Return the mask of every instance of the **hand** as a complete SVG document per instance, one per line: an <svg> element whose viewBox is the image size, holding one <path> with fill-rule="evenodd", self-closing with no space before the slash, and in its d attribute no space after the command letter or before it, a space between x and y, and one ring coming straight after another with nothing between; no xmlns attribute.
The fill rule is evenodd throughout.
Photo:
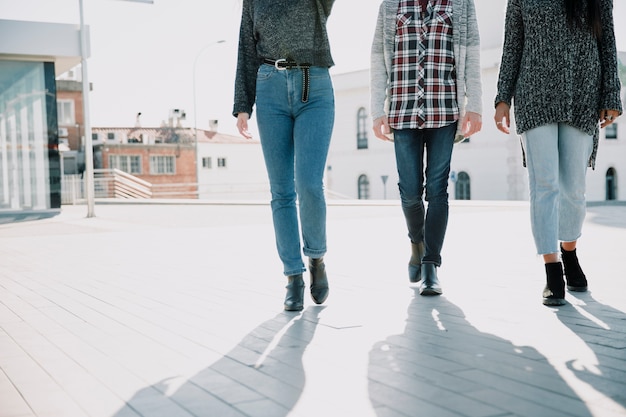
<svg viewBox="0 0 626 417"><path fill-rule="evenodd" d="M482 127L482 117L480 114L473 112L467 112L463 118L461 127L461 131L463 135L467 138L480 131Z"/></svg>
<svg viewBox="0 0 626 417"><path fill-rule="evenodd" d="M391 134L391 129L388 123L388 120L386 116L384 116L374 120L373 125L373 130L376 137L384 141L393 141Z"/></svg>
<svg viewBox="0 0 626 417"><path fill-rule="evenodd" d="M249 114L244 112L237 114L237 127L239 132L244 138L248 139L252 139L253 136L249 133L248 126Z"/></svg>
<svg viewBox="0 0 626 417"><path fill-rule="evenodd" d="M601 128L603 128L615 122L615 121L619 116L619 112L616 110L611 110L605 109L600 112L600 117L599 119L601 123Z"/></svg>
<svg viewBox="0 0 626 417"><path fill-rule="evenodd" d="M509 134L510 132L510 106L504 102L500 102L496 105L496 109L494 119L496 123L497 128L504 133Z"/></svg>

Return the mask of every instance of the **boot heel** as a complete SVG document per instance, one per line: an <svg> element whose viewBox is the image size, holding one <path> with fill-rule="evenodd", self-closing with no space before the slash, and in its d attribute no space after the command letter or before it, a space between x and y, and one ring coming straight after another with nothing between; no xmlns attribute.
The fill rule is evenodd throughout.
<svg viewBox="0 0 626 417"><path fill-rule="evenodd" d="M559 306L565 304L565 285L563 275L563 268L561 262L554 263L549 263L545 264L546 276L546 286L543 291L543 304L549 306Z"/></svg>

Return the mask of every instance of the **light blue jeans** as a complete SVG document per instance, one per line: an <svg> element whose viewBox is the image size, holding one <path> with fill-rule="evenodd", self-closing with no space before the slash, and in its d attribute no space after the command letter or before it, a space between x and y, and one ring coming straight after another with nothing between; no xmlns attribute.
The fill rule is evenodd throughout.
<svg viewBox="0 0 626 417"><path fill-rule="evenodd" d="M306 269L302 259L301 248L304 255L313 258L321 258L326 252L326 205L323 186L323 179L334 121L335 107L334 92L328 68L310 67L310 84L308 101L302 103L303 73L301 69L278 70L272 65L262 64L257 74L256 105L258 128L271 191L271 205L277 250L287 276L303 273Z"/></svg>
<svg viewBox="0 0 626 417"><path fill-rule="evenodd" d="M538 255L559 253L559 241L568 242L575 241L580 237L586 212L586 173L593 146L593 138L580 130L564 123L545 125L528 131L523 134L529 179L531 226Z"/></svg>

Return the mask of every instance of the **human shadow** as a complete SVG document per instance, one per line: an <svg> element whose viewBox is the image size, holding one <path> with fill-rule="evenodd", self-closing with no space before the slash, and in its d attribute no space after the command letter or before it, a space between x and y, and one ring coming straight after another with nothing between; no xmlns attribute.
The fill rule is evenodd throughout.
<svg viewBox="0 0 626 417"><path fill-rule="evenodd" d="M408 308L405 329L402 334L391 336L373 346L369 354L368 387L371 404L378 416L442 417L482 415L544 417L568 416L591 417L591 412L542 355L535 348L513 345L510 341L479 331L468 322L462 310L444 297L422 297L416 293Z"/></svg>
<svg viewBox="0 0 626 417"><path fill-rule="evenodd" d="M591 292L575 294L578 302L557 311L557 318L582 340L593 353L597 363L586 363L580 360L572 360L566 364L579 380L583 381L619 405L623 414L626 407L626 313L594 299ZM608 402L604 401L604 406L611 407Z"/></svg>
<svg viewBox="0 0 626 417"><path fill-rule="evenodd" d="M622 204L622 202L615 203L605 202L597 204L589 204L587 208L587 213L591 215L587 217L589 222L605 226L617 228L626 228L626 205Z"/></svg>
<svg viewBox="0 0 626 417"><path fill-rule="evenodd" d="M167 379L138 391L113 417L128 417L132 416L153 417L159 416L178 417L280 417L287 416L299 399L305 386L305 375L302 358L315 333L322 306L310 306L300 314L283 312L266 321L247 334L236 346L220 359L171 390L173 381Z"/></svg>

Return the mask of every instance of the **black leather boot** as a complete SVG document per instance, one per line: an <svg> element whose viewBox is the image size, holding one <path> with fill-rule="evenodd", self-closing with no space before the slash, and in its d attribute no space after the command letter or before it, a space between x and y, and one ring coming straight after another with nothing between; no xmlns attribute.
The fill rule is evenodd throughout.
<svg viewBox="0 0 626 417"><path fill-rule="evenodd" d="M427 296L432 295L442 295L442 289L439 281L437 276L436 265L432 263L425 263L421 265L421 283L419 289L420 296L421 295Z"/></svg>
<svg viewBox="0 0 626 417"><path fill-rule="evenodd" d="M317 304L322 304L327 299L329 292L329 286L323 258L314 259L310 258L309 263L309 268L311 281L310 290L313 301Z"/></svg>
<svg viewBox="0 0 626 417"><path fill-rule="evenodd" d="M288 283L285 288L287 289L284 304L284 310L289 311L301 311L303 308L303 301L304 291L305 285L303 279L302 274L288 276Z"/></svg>
<svg viewBox="0 0 626 417"><path fill-rule="evenodd" d="M586 277L580 266L575 249L571 251L564 250L561 244L561 250L564 273L567 284L568 291L583 292L587 291L588 286Z"/></svg>
<svg viewBox="0 0 626 417"><path fill-rule="evenodd" d="M421 261L425 251L423 242L415 243L411 242L411 257L408 265L409 279L411 283L418 283L421 279Z"/></svg>
<svg viewBox="0 0 626 417"><path fill-rule="evenodd" d="M565 285L563 275L563 268L561 262L554 263L545 263L546 277L546 286L543 291L543 304L549 306L559 306L565 304Z"/></svg>

